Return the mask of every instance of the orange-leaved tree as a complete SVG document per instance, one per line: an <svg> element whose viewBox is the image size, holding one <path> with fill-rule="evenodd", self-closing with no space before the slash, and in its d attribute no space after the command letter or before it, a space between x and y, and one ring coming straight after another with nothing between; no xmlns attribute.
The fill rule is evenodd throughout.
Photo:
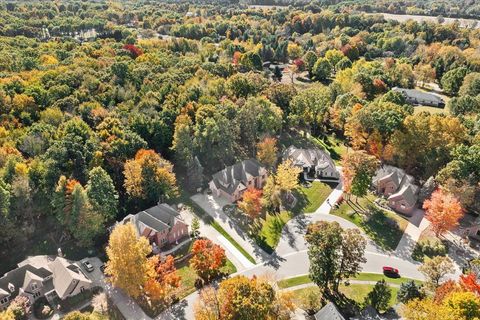
<svg viewBox="0 0 480 320"><path fill-rule="evenodd" d="M218 245L207 239L199 239L194 242L191 250L192 256L190 260L190 265L195 271L200 278L207 282L215 276L220 272L220 268L224 266L226 262L225 250Z"/></svg>
<svg viewBox="0 0 480 320"><path fill-rule="evenodd" d="M144 286L146 294L152 301L161 301L165 303L170 303L174 293L180 285L181 278L177 273L174 263L174 258L170 255L165 258L165 261L160 261L159 256L155 255L148 260L148 278Z"/></svg>
<svg viewBox="0 0 480 320"><path fill-rule="evenodd" d="M262 190L257 189L253 188L248 188L244 193L242 199L238 204L238 207L247 214L250 218L255 219L260 215L262 208Z"/></svg>
<svg viewBox="0 0 480 320"><path fill-rule="evenodd" d="M257 145L257 159L262 163L268 166L269 167L273 167L275 164L277 160L277 154L278 150L277 143L277 139L271 137L267 137L260 141Z"/></svg>
<svg viewBox="0 0 480 320"><path fill-rule="evenodd" d="M460 275L460 279L459 283L464 289L474 293L480 296L480 284L475 273L472 272L466 275Z"/></svg>
<svg viewBox="0 0 480 320"><path fill-rule="evenodd" d="M444 234L458 225L458 221L464 215L464 210L457 198L450 194L445 192L441 188L432 193L431 198L425 201L423 207L426 211L426 218L430 221L434 232L437 237Z"/></svg>

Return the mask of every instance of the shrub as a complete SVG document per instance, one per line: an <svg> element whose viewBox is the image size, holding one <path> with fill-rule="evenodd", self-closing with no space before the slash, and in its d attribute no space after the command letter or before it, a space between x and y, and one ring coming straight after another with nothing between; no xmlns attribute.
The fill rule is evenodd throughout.
<svg viewBox="0 0 480 320"><path fill-rule="evenodd" d="M436 256L444 256L447 254L448 250L447 246L439 240L430 240L428 239L417 242L412 254L412 258L417 261L423 262L426 257L432 258Z"/></svg>

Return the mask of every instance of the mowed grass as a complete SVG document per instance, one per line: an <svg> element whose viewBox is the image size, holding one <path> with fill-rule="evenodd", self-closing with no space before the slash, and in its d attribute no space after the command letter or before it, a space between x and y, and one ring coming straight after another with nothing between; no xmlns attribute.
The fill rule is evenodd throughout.
<svg viewBox="0 0 480 320"><path fill-rule="evenodd" d="M354 277L350 278L350 280L369 281L378 281L385 280L387 283L399 285L405 282L413 280L413 279L401 277L399 278L391 278L387 277L382 274L368 273L361 273ZM300 276L289 278L278 281L279 288L283 289L305 284L312 283L312 282L308 275ZM421 284L422 282L418 280L414 280L417 284Z"/></svg>
<svg viewBox="0 0 480 320"><path fill-rule="evenodd" d="M349 202L344 200L338 208L331 211L331 213L350 221L361 228L373 241L383 249L392 251L395 250L399 242L403 235L404 231L408 224L408 221L404 218L391 212L379 209L378 214L374 214L368 221L364 221L362 210L366 210L370 206L374 206L373 202L376 198L371 193L364 198L359 198L357 202L354 198Z"/></svg>
<svg viewBox="0 0 480 320"><path fill-rule="evenodd" d="M307 188L305 187L301 187L301 192L305 195L306 199L306 207L302 210L306 213L312 213L316 211L320 206L328 197L332 191L332 187L325 183L319 181L315 181L311 183L311 187Z"/></svg>
<svg viewBox="0 0 480 320"><path fill-rule="evenodd" d="M291 219L293 215L288 211L283 211L279 214L267 214L265 219L261 221L261 226L259 236L268 247L266 249L269 250L268 248L269 247L272 252L279 242L282 230L286 223Z"/></svg>

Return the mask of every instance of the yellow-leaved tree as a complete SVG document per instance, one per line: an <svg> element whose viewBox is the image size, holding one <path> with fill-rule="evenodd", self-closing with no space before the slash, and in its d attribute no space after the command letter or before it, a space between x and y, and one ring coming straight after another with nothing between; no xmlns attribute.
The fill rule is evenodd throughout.
<svg viewBox="0 0 480 320"><path fill-rule="evenodd" d="M108 245L106 249L108 260L106 264L106 274L110 275L109 280L114 286L123 289L129 295L133 297L139 297L143 292L143 287L147 280L149 268L150 266L148 262L147 255L151 252L151 248L146 238L142 237L137 237L133 224L129 223L124 225L117 225L113 230L110 236Z"/></svg>

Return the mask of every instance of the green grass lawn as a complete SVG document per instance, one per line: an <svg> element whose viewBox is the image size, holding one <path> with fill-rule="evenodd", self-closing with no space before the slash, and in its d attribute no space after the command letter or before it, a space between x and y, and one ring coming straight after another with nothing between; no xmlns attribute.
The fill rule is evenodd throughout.
<svg viewBox="0 0 480 320"><path fill-rule="evenodd" d="M370 281L379 281L383 279L388 283L393 284L400 284L404 282L411 281L412 279L403 277L399 278L391 278L387 277L382 274L368 273L361 273L354 277L349 280ZM303 276L294 277L285 279L278 281L279 288L283 289L292 287L304 284L307 284L312 282L308 275L301 275ZM414 280L418 285L422 282L418 280Z"/></svg>
<svg viewBox="0 0 480 320"><path fill-rule="evenodd" d="M313 181L310 188L302 187L300 191L305 195L306 199L306 206L301 210L305 213L312 213L316 211L320 206L328 197L332 191L332 187L325 183L318 181Z"/></svg>
<svg viewBox="0 0 480 320"><path fill-rule="evenodd" d="M273 251L280 239L281 233L284 226L292 217L292 213L288 211L283 211L279 214L267 214L265 219L262 219L259 234L259 238L258 242L264 242L259 244L267 251Z"/></svg>
<svg viewBox="0 0 480 320"><path fill-rule="evenodd" d="M408 221L404 218L396 214L383 210L378 210L378 214L374 214L368 221L364 221L361 211L367 209L369 205L373 205L375 198L371 193L367 197L358 199L358 205L353 199L352 202L343 201L339 208L332 210L331 213L350 221L363 229L366 234L378 245L382 248L388 250L395 250L399 242L403 235L404 231L408 224Z"/></svg>
<svg viewBox="0 0 480 320"><path fill-rule="evenodd" d="M356 302L361 306L364 302L365 298L372 289L373 289L374 285L366 284L351 284L347 286L342 284L339 288L340 292L341 292L350 299L354 300ZM296 300L300 298L304 292L313 290L318 291L320 290L316 287L307 287L309 288L304 288L293 291L293 295ZM398 288L390 287L391 291L391 296L389 306L390 307L396 304L396 300L398 291Z"/></svg>

